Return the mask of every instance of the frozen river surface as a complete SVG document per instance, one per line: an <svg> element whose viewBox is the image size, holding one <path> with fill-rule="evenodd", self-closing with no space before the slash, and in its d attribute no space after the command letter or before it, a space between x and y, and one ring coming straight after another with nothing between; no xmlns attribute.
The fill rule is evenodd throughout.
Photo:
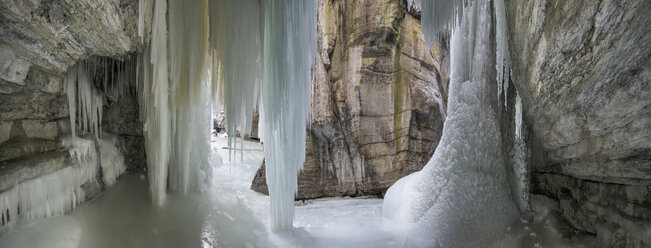
<svg viewBox="0 0 651 248"><path fill-rule="evenodd" d="M202 193L183 195L170 194L164 207L156 207L151 204L147 180L142 173L124 174L113 187L91 201L84 203L69 215L21 222L9 232L0 236L0 247L192 247L396 247L409 241L398 233L384 230L382 220L382 199L334 199L313 201L296 208L295 231L283 233L272 233L268 227L268 196L254 192L249 189L253 177L263 158L262 146L256 142L244 141L244 151L241 155L239 139L237 152L230 162L226 138L213 137L213 151L218 152L223 162L213 169L213 184Z"/></svg>
<svg viewBox="0 0 651 248"><path fill-rule="evenodd" d="M85 203L68 215L21 222L10 231L0 235L0 248L25 247L35 248L44 247L53 248L88 247L92 248L115 247L311 247L434 247L427 237L417 236L407 228L384 222L381 199L323 199L299 204L296 208L294 231L279 233L271 232L268 227L269 196L257 193L249 189L252 179L263 158L262 145L256 142L244 141L242 155L239 140L237 153L230 162L226 138L213 137L212 150L221 156L213 156L213 184L206 187L203 193L184 195L170 194L164 207L156 207L151 204L147 180L142 173L124 174L115 185L91 201ZM536 217L534 223L520 222L514 224L507 237L491 246L496 247L564 247L565 243L559 241L558 234L555 230L556 219L543 212ZM578 240L582 245L571 245L571 247L595 247L591 240ZM552 208L543 207L541 211L547 211Z"/></svg>

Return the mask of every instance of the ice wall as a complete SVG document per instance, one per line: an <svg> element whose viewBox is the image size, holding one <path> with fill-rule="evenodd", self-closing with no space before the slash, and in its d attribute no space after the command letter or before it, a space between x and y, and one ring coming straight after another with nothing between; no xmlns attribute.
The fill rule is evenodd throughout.
<svg viewBox="0 0 651 248"><path fill-rule="evenodd" d="M396 182L387 192L384 202L384 214L389 223L398 222L405 223L431 241L443 247L484 247L505 233L508 227L518 216L518 212L510 197L510 189L507 181L504 163L502 156L499 123L496 117L497 99L496 64L501 63L496 61L495 40L491 35L492 28L501 29L493 26L490 1L470 1L461 9L463 18L450 19L456 22L452 29L451 48L451 77L448 114L440 143L431 159L423 169ZM428 21L425 16L447 11L443 9L428 10L423 2L423 22ZM435 29L423 30L431 35L439 31Z"/></svg>
<svg viewBox="0 0 651 248"><path fill-rule="evenodd" d="M97 141L100 155L101 166L102 170L102 179L106 186L110 186L114 184L119 176L126 171L126 166L124 163L124 157L121 153L116 146L117 137L113 135L108 134L104 134L102 138Z"/></svg>

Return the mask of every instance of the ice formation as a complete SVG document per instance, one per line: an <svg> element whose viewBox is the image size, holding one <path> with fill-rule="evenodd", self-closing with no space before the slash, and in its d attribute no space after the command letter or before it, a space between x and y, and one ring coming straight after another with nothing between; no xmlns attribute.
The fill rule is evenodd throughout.
<svg viewBox="0 0 651 248"><path fill-rule="evenodd" d="M438 32L446 28L450 28L452 25L461 20L464 13L461 11L464 0L408 0L408 9L413 6L420 7L422 15L421 16L421 23L426 42L429 47L433 47L438 38Z"/></svg>
<svg viewBox="0 0 651 248"><path fill-rule="evenodd" d="M68 166L62 169L49 174L22 182L5 191L0 194L0 212L2 212L2 218L5 222L6 226L11 226L17 222L19 212L21 218L31 219L34 218L43 218L57 215L61 215L72 210L81 202L85 200L85 193L81 186L85 183L95 179L97 172L99 163L97 154L93 140L81 138L73 138L69 136L62 139L64 147L70 150L70 155L77 163Z"/></svg>
<svg viewBox="0 0 651 248"><path fill-rule="evenodd" d="M76 135L76 121L78 121L79 126L82 130L93 133L97 137L101 136L101 126L103 106L103 94L96 89L93 82L95 69L92 63L85 61L80 61L68 69L64 82L64 88L68 96L68 101L70 113L70 124L73 137Z"/></svg>
<svg viewBox="0 0 651 248"><path fill-rule="evenodd" d="M310 102L310 71L316 49L316 1L288 0L284 1L220 0L169 1L169 9L163 0L155 2L151 45L140 55L139 70L141 83L139 87L147 149L151 192L154 203L163 204L168 181L170 189L186 192L195 175L207 175L206 168L192 168L207 164L209 153L207 142L210 134L212 101L222 101L225 109L230 142L235 149L237 130L242 136L250 131L252 112L259 97L260 116L264 116L262 134L266 142L267 172L271 198L272 229L279 230L292 228L293 217L293 201L297 188L297 174L304 161L306 126L309 118Z"/></svg>
<svg viewBox="0 0 651 248"><path fill-rule="evenodd" d="M513 151L513 165L512 170L516 180L512 188L514 195L514 200L521 212L527 214L531 211L529 195L529 178L527 166L528 152L523 131L524 126L523 122L522 101L519 94L516 94L515 111L515 115L514 126L515 124Z"/></svg>
<svg viewBox="0 0 651 248"><path fill-rule="evenodd" d="M105 133L103 137L98 140L98 146L100 154L102 173L103 182L108 186L113 185L117 179L121 174L125 172L126 166L124 163L124 158L123 156L116 146L117 137L113 135L107 134Z"/></svg>
<svg viewBox="0 0 651 248"><path fill-rule="evenodd" d="M52 173L24 181L5 191L0 194L0 210L2 214L3 225L15 223L19 213L22 218L40 218L63 214L75 208L77 204L85 200L85 193L81 186L86 183L96 179L101 164L102 180L107 186L113 184L118 176L125 171L124 158L115 145L115 138L109 135L103 135L101 129L102 116L105 93L118 99L123 95L128 93L127 89L133 82L135 71L133 64L106 58L92 58L88 60L79 61L69 68L64 79L64 90L67 94L70 120L70 134L61 138L63 146L69 150L71 157L75 163ZM103 92L95 86L95 78L104 71ZM92 137L78 137L77 128L83 132L90 133Z"/></svg>
<svg viewBox="0 0 651 248"><path fill-rule="evenodd" d="M213 64L221 73L213 79L220 91L219 98L224 105L224 110L226 117L226 129L233 144L238 129L242 136L250 133L253 113L258 95L260 85L261 69L260 53L261 47L260 7L257 0L242 0L238 1L228 0L211 0L210 5L210 43L213 50Z"/></svg>
<svg viewBox="0 0 651 248"><path fill-rule="evenodd" d="M499 124L496 115L497 104L495 75L496 55L491 45L492 16L490 1L470 1L462 7L463 17L455 20L451 41L451 77L448 113L440 142L432 158L422 170L399 180L387 191L384 202L384 216L392 221L415 224L415 230L430 238L432 242L443 247L478 247L483 246L504 234L507 228L518 216L518 212L510 197L510 190L507 180L502 156ZM439 14L447 14L447 9L434 9L429 12L423 5L423 23L427 20L426 15ZM434 33L439 30L425 30L425 33Z"/></svg>
<svg viewBox="0 0 651 248"><path fill-rule="evenodd" d="M169 47L170 89L172 128L172 148L171 152L168 183L171 190L186 193L192 188L198 190L202 183L207 181L210 173L204 170L209 169L209 146L212 122L211 117L211 83L209 47L209 29L208 0L202 0L188 1L177 0L169 2L168 15L169 31L168 35Z"/></svg>
<svg viewBox="0 0 651 248"><path fill-rule="evenodd" d="M271 216L270 224L273 230L284 230L292 228L294 216L294 197L297 192L297 172L302 169L305 158L305 148L306 126L309 120L309 115L311 99L310 74L316 51L316 27L317 5L316 1L289 0L287 1L263 1L264 30L263 53L263 80L261 93L262 105L261 111L264 116L264 140L267 180L271 202L270 206Z"/></svg>
<svg viewBox="0 0 651 248"><path fill-rule="evenodd" d="M148 173L152 202L157 205L162 205L165 201L167 185L167 175L171 149L171 127L172 121L170 112L169 91L169 83L167 45L167 0L155 0L152 26L151 43L139 57L139 87L140 117L143 121L143 128L145 139L145 147L147 155Z"/></svg>

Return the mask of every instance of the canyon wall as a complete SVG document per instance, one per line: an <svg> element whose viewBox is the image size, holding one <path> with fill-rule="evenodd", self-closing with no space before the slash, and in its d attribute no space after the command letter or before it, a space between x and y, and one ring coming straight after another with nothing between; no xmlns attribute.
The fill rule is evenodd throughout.
<svg viewBox="0 0 651 248"><path fill-rule="evenodd" d="M54 0L34 1L9 0L0 2L0 193L4 197L1 205L3 216L0 230L7 224L8 219L15 220L18 213L7 204L17 203L11 198L29 191L32 202L28 203L23 198L17 201L21 211L29 210L31 204L43 206L32 206L30 211L46 205L41 196L50 200L50 204L55 201L66 201L69 192L54 192L48 189L60 186L58 180L85 166L75 155L71 147L63 142L70 131L68 97L64 90L64 79L67 69L78 61L100 56L106 60L124 59L126 54L142 47L142 41L138 34L138 2L118 0L100 1L58 1ZM115 143L125 156L129 168L145 167L141 124L138 119L138 106L133 94L127 94L121 101L107 96L104 100L103 132L116 134L107 137L117 137L110 143ZM114 181L101 173L114 161L106 162L107 157L93 161L89 168L97 168L97 176L82 185L83 195L74 195L70 201L82 201L93 196ZM96 140L89 135L79 135L93 142L88 154L100 154L104 140ZM98 89L104 79L99 75L91 80ZM49 182L36 188L18 189L21 184L32 185ZM111 72L116 68L101 68Z"/></svg>
<svg viewBox="0 0 651 248"><path fill-rule="evenodd" d="M419 13L406 11L406 2L393 0L340 1L320 0L318 19L318 44L319 54L313 70L312 91L312 121L309 128L311 136L307 137L306 161L300 174L297 199L304 199L333 196L381 195L398 179L421 169L431 157L439 141L446 111L449 58L447 44L430 49L426 45L420 28ZM266 193L264 167L260 167L251 189Z"/></svg>
<svg viewBox="0 0 651 248"><path fill-rule="evenodd" d="M651 243L651 65L651 2L643 0L601 1L582 0L574 1L552 0L543 1L531 0L517 1L506 1L512 66L511 77L522 98L527 121L532 125L534 146L538 146L535 152L539 158L532 166L532 192L546 195L558 200L563 216L576 229L596 234L606 247L650 247Z"/></svg>

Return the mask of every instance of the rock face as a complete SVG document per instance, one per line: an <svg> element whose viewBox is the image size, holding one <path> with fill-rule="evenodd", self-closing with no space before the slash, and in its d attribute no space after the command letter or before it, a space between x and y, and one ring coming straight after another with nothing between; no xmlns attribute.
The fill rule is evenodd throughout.
<svg viewBox="0 0 651 248"><path fill-rule="evenodd" d="M380 195L398 179L421 169L430 158L439 141L446 111L447 67L447 46L430 49L425 45L419 21L406 11L406 4L402 1L381 0L351 1L325 1L319 1L318 28L318 38L319 56L314 66L312 97L312 121L309 135L306 139L306 160L303 171L299 175L298 199L350 195ZM259 170L251 187L256 191L265 192L264 174Z"/></svg>
<svg viewBox="0 0 651 248"><path fill-rule="evenodd" d="M79 167L77 161L61 143L62 135L70 132L68 99L63 90L63 77L69 66L80 60L100 56L121 57L143 45L137 31L138 15L138 1L109 0L105 1L32 0L22 1L8 0L0 2L0 194L10 194L17 184L52 175L63 175L55 173L69 171L69 167ZM116 143L126 158L126 163L132 168L145 166L142 125L138 120L138 105L132 96L118 100L107 96L105 100L103 131L117 134ZM83 184L85 196L90 198L105 188L102 173L98 171L98 178ZM94 78L96 88L101 78ZM3 213L9 213L7 209L2 209ZM144 1L150 6L152 1Z"/></svg>
<svg viewBox="0 0 651 248"><path fill-rule="evenodd" d="M532 191L558 199L565 218L577 229L597 234L607 247L651 247L651 101L651 45L651 2L642 0L604 1L565 1L559 0L537 1L532 0L516 1L511 0L506 2L512 65L511 77L522 98L527 120L531 123L541 159L532 166Z"/></svg>
<svg viewBox="0 0 651 248"><path fill-rule="evenodd" d="M18 83L24 79L30 65L35 65L47 71L58 73L66 72L68 66L90 55L109 56L119 56L134 50L141 45L141 39L137 37L138 11L138 1L109 0L105 1L79 0L8 0L0 2L0 52L0 77L5 80Z"/></svg>
<svg viewBox="0 0 651 248"><path fill-rule="evenodd" d="M0 143L16 135L22 135L27 138L48 139L55 139L63 132L69 132L67 121L69 114L67 99L63 89L63 76L69 66L80 60L98 56L122 58L127 54L143 46L143 41L147 40L150 27L149 18L144 18L145 22L142 39L138 34L138 1L109 0L105 1L59 1L55 0L23 1L8 0L0 3L0 73ZM131 97L122 102L107 98L104 113L104 130L119 135L121 149L125 156L130 167L144 167L144 143L142 136L141 124L138 119L138 107L135 98ZM144 1L145 17L150 16L152 1Z"/></svg>
<svg viewBox="0 0 651 248"><path fill-rule="evenodd" d="M117 99L113 97L107 97L103 112L103 116L102 129L107 132L115 134L118 139L118 144L116 144L125 159L125 163L129 170L142 169L146 168L145 142L142 129L143 125L139 117L139 107L136 94L134 89L129 88L128 92L122 95Z"/></svg>

